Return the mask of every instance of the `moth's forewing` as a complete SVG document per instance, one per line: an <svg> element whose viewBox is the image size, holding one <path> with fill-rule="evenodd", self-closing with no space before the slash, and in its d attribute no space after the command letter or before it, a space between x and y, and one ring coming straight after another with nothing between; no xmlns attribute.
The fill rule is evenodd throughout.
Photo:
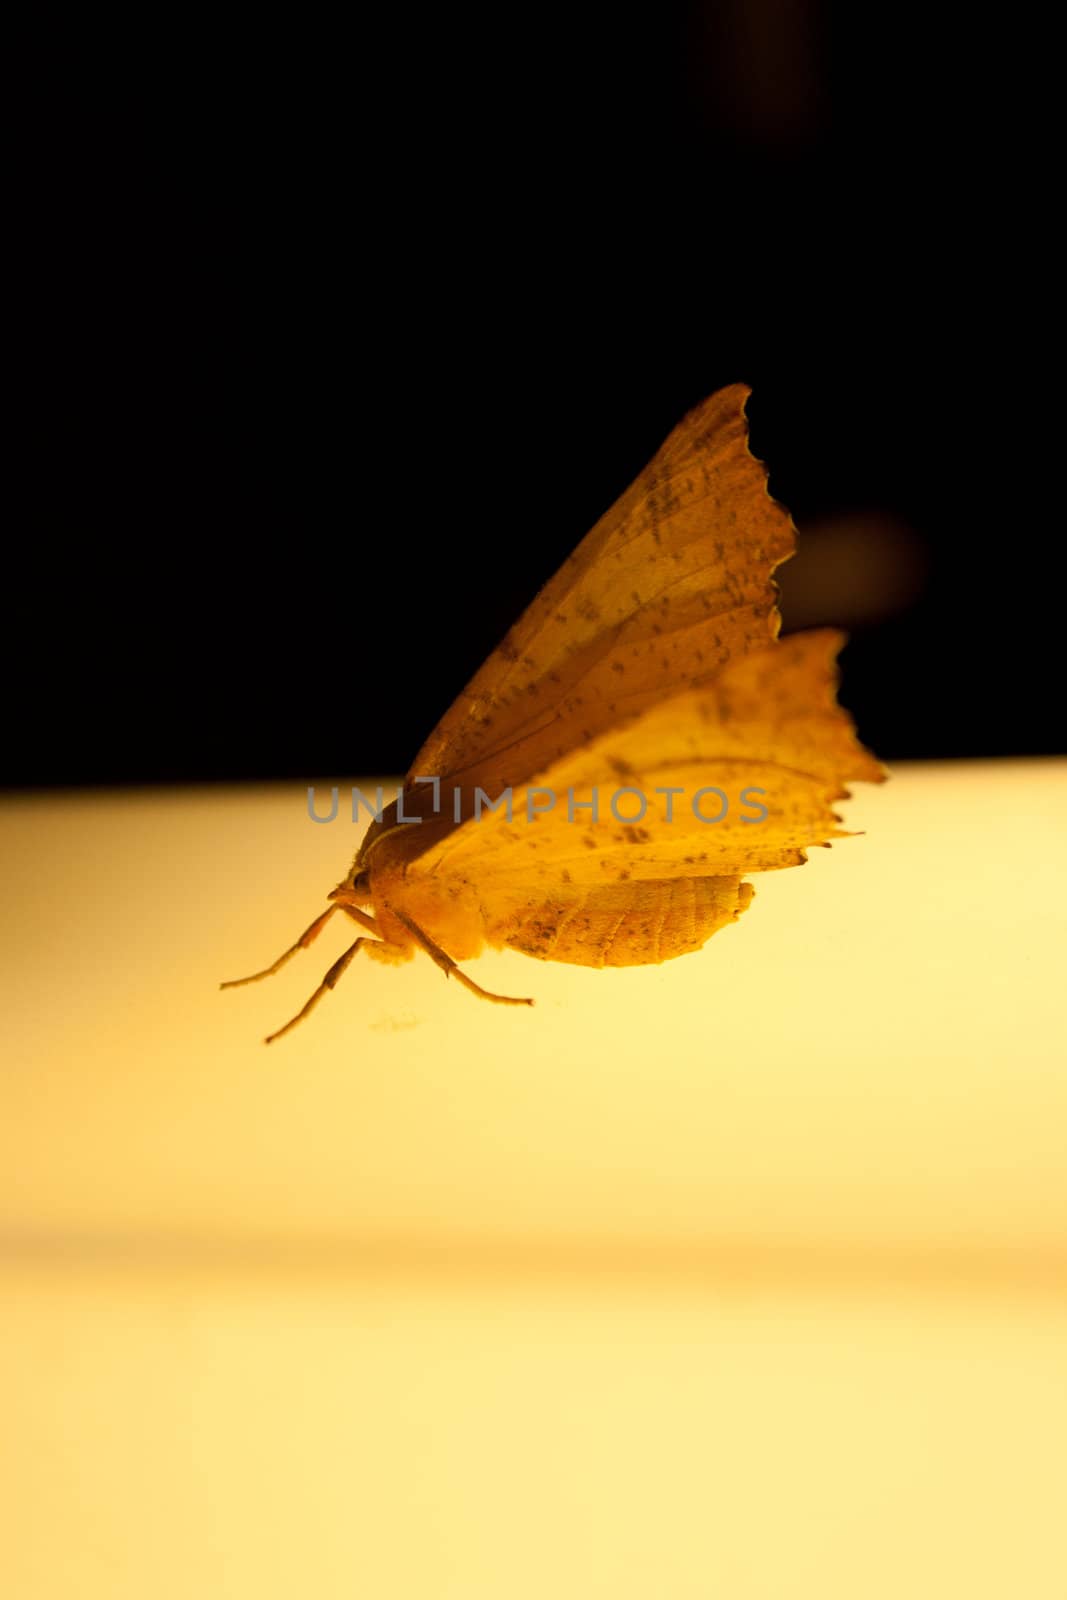
<svg viewBox="0 0 1067 1600"><path fill-rule="evenodd" d="M606 513L538 595L445 714L416 757L407 777L434 776L495 792L527 780L606 729L690 685L711 681L727 660L769 644L780 627L772 571L795 551L795 534L789 514L768 496L766 470L749 452L744 407L750 390L735 384L712 396L685 417L635 482Z"/></svg>

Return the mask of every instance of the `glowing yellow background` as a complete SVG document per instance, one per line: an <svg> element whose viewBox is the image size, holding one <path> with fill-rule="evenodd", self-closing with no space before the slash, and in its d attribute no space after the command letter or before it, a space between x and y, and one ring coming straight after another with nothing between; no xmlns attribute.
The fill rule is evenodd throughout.
<svg viewBox="0 0 1067 1600"><path fill-rule="evenodd" d="M903 766L880 791L858 785L845 825L869 830L793 871L758 876L753 908L700 952L659 968L593 973L496 954L468 969L483 985L538 998L534 1011L484 1006L421 959L395 970L358 960L308 1023L267 1051L260 1038L295 1011L351 936L336 926L273 981L222 995L216 985L272 960L312 918L352 857L358 830L308 822L303 789L7 800L0 809L3 896L0 1136L0 1590L20 1600L228 1595L519 1600L535 1597L1015 1597L1062 1600L1067 1591L1067 1035L1064 1013L1067 762Z"/></svg>

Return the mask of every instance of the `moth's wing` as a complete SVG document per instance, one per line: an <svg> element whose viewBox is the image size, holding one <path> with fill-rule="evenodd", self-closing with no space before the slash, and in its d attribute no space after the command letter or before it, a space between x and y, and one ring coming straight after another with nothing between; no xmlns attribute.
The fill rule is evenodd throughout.
<svg viewBox="0 0 1067 1600"><path fill-rule="evenodd" d="M432 776L493 791L525 780L627 716L653 706L683 688L711 680L728 660L765 646L777 636L779 621L772 571L795 551L794 529L787 512L767 495L765 468L749 453L744 408L749 388L736 384L712 396L686 416L638 478L597 524L535 599L444 716L415 759L407 777Z"/></svg>
<svg viewBox="0 0 1067 1600"><path fill-rule="evenodd" d="M485 928L488 941L542 959L597 968L656 964L700 949L715 932L737 919L753 898L752 886L735 876L616 881L595 885L558 885L546 898L535 892L505 892L494 900L493 913Z"/></svg>
<svg viewBox="0 0 1067 1600"><path fill-rule="evenodd" d="M847 712L836 703L836 657L844 636L833 630L811 630L732 661L712 684L661 700L623 727L612 729L562 756L527 785L513 787L509 822L504 804L433 838L407 871L475 889L488 918L495 903L537 905L560 889L689 878L730 878L802 863L805 849L841 835L832 803L847 796L847 781L882 781L885 769L860 745ZM700 790L721 790L729 805L721 821L722 799L710 792L692 804ZM556 798L551 810L540 811L549 790ZM667 821L667 788L677 790ZM589 809L596 789L598 816ZM638 817L642 796L648 809Z"/></svg>

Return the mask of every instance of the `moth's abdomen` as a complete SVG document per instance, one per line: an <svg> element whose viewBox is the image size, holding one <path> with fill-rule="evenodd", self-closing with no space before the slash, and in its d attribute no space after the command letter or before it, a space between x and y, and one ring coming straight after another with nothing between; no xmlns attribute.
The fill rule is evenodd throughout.
<svg viewBox="0 0 1067 1600"><path fill-rule="evenodd" d="M486 929L490 944L509 947L536 958L592 967L656 964L701 948L716 930L737 919L753 898L753 886L733 876L643 881L617 881L566 897L517 905Z"/></svg>

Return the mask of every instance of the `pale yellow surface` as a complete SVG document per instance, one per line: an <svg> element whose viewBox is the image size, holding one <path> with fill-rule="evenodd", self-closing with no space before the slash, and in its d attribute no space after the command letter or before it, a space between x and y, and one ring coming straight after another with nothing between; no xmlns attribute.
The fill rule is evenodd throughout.
<svg viewBox="0 0 1067 1600"><path fill-rule="evenodd" d="M312 825L302 789L8 801L0 807L4 1003L0 1020L0 1593L18 1600L287 1596L497 1600L585 1597L1062 1600L1067 1593L1067 762L901 767L881 790L857 785L845 826L868 829L796 870L757 876L754 907L701 952L656 969L586 972L499 954L468 968L483 985L538 997L534 1010L484 1006L420 959L396 970L358 961L309 1023L267 1050L260 1038L295 1011L349 937L337 926L269 983L222 994L216 984L271 960L320 909L358 842L351 824Z"/></svg>

